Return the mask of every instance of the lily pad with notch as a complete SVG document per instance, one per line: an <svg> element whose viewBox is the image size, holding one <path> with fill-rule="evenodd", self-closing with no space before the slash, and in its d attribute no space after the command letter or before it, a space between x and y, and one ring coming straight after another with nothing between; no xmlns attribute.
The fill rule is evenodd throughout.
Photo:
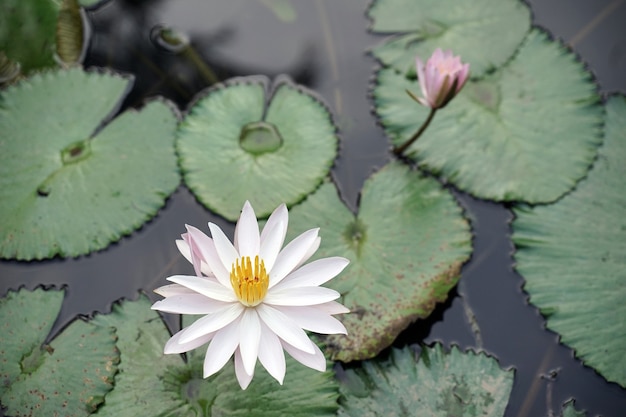
<svg viewBox="0 0 626 417"><path fill-rule="evenodd" d="M282 77L278 79L270 89L268 80L263 77L247 77L235 79L205 91L190 108L179 129L177 145L185 182L199 200L208 208L232 221L237 220L244 201L249 200L260 218L269 215L275 207L283 203L292 206L314 190L328 174L337 153L338 139L330 112L314 93Z"/></svg>
<svg viewBox="0 0 626 417"><path fill-rule="evenodd" d="M538 30L533 30L528 36L515 58L495 73L479 81L469 81L461 92L443 109L438 111L428 129L404 154L416 161L420 167L442 177L460 189L480 198L498 201L521 201L535 204L553 202L570 190L586 175L597 153L597 148L602 139L603 108L590 74L573 53ZM407 89L417 93L419 89L418 83L401 75L390 69L383 69L378 73L373 92L377 114L387 134L395 146L404 143L416 132L427 117L429 109L414 102L406 93Z"/></svg>
<svg viewBox="0 0 626 417"><path fill-rule="evenodd" d="M433 311L435 304L446 299L449 291L458 281L462 264L468 259L471 251L471 237L469 226L453 196L433 178L424 176L397 162L392 162L366 180L360 198L359 212L355 216L341 201L333 184L327 183L290 211L290 236L314 226L320 226L321 246L314 257L342 256L350 259L350 264L343 273L326 284L342 294L342 303L352 312L338 317L348 329L348 335L332 335L324 339L333 360L346 361L367 359L375 356L394 341L397 335L416 319L426 317Z"/></svg>
<svg viewBox="0 0 626 417"><path fill-rule="evenodd" d="M67 416L89 416L102 402L105 394L113 388L113 377L116 372L119 356L115 346L116 338L113 328L95 326L80 319L75 321L49 343L44 344L63 300L64 291L37 289L33 291L22 290L10 293L0 301L0 321L2 328L0 335L0 403L7 408L6 414L14 416L52 416L61 411Z"/></svg>
<svg viewBox="0 0 626 417"><path fill-rule="evenodd" d="M515 256L517 269L526 280L524 288L530 296L530 302L538 307L547 320L547 327L560 335L562 342L574 349L577 356L607 379L626 388L626 357L623 350L626 345L626 322L622 319L626 314L626 257L626 187L624 183L626 151L626 97L614 96L608 100L604 142L594 166L587 178L580 183L574 191L553 205L533 207L523 206L516 208L512 239L517 249Z"/></svg>
<svg viewBox="0 0 626 417"><path fill-rule="evenodd" d="M77 256L101 249L131 232L153 216L180 182L173 143L178 118L171 106L161 101L150 102L139 111L129 110L111 119L131 84L130 79L109 73L85 72L80 69L50 71L36 75L9 88L0 94L3 106L0 112L0 129L3 133L0 148L0 257L27 260L49 258L56 256Z"/></svg>
<svg viewBox="0 0 626 417"><path fill-rule="evenodd" d="M163 355L163 348L170 335L158 314L150 308L151 303L144 295L137 301L125 301L114 306L111 314L97 316L94 321L97 325L116 327L121 360L119 372L116 377L114 390L107 394L104 405L94 415L99 417L110 416L120 417L141 415L160 416L186 415L257 416L335 416L339 392L333 373L329 371L322 373L307 368L287 357L287 369L284 385L280 385L258 364L254 378L246 390L242 391L236 379L232 361L216 374L204 380L202 374L204 349L200 348L188 354L188 363L184 362L180 355Z"/></svg>
<svg viewBox="0 0 626 417"><path fill-rule="evenodd" d="M449 49L462 58L463 62L470 63L472 77L480 77L502 65L511 58L530 28L530 11L526 5L517 0L375 0L367 12L372 21L371 30L376 33L395 35L372 49L372 54L385 65L391 67L400 72L415 77L415 57L420 56L424 62L436 48Z"/></svg>
<svg viewBox="0 0 626 417"><path fill-rule="evenodd" d="M431 347L423 347L419 356L409 347L400 350L393 348L387 359L376 359L363 362L361 368L347 370L341 379L340 388L341 393L339 417L353 417L415 415L434 417L462 416L467 417L503 417L509 398L514 380L514 371L501 369L496 359L489 357L484 353L462 352L454 345L447 354L439 343Z"/></svg>

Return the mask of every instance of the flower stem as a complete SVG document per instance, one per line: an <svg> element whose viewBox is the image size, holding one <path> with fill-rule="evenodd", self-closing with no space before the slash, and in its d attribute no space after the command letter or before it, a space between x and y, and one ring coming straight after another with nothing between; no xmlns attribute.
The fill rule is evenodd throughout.
<svg viewBox="0 0 626 417"><path fill-rule="evenodd" d="M393 151L396 155L402 155L405 150L410 146L418 139L428 126L434 117L435 113L437 109L435 108L431 108L430 112L426 120L414 135L402 145L394 148Z"/></svg>

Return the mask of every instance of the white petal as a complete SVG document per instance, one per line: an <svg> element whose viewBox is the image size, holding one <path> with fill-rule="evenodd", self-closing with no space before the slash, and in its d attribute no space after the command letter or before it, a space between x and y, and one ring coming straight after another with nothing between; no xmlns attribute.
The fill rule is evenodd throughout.
<svg viewBox="0 0 626 417"><path fill-rule="evenodd" d="M281 307L276 307L276 309L282 312L295 322L300 327L306 330L321 334L347 334L347 331L345 327L341 322L324 311L318 310L315 306L311 307L295 307L283 306Z"/></svg>
<svg viewBox="0 0 626 417"><path fill-rule="evenodd" d="M207 265L202 267L203 273L207 268L210 272L210 275L214 275L223 286L230 287L230 269L225 268L218 254L213 240L198 229L192 226L187 226L188 233L192 240L196 241L197 248L200 252L203 260Z"/></svg>
<svg viewBox="0 0 626 417"><path fill-rule="evenodd" d="M348 313L351 311L343 305L335 301L329 301L331 302L315 305L316 309L320 310L332 315L337 314L341 314Z"/></svg>
<svg viewBox="0 0 626 417"><path fill-rule="evenodd" d="M286 229L286 224L281 221L272 225L265 225L264 232L270 228L266 239L261 244L259 252L259 256L264 262L267 271L271 271L274 265L284 241Z"/></svg>
<svg viewBox="0 0 626 417"><path fill-rule="evenodd" d="M191 250L188 244L184 240L178 239L176 242L177 247L180 252L185 258L188 262L193 263L191 256ZM207 263L201 261L201 272L205 275L210 276L214 275Z"/></svg>
<svg viewBox="0 0 626 417"><path fill-rule="evenodd" d="M169 285L162 286L153 290L155 293L160 295L164 297L168 297L177 295L190 294L197 294L197 292L179 284L167 284Z"/></svg>
<svg viewBox="0 0 626 417"><path fill-rule="evenodd" d="M239 330L239 335L240 345L239 349L242 357L244 368L247 374L253 374L259 351L259 346L261 335L261 330L259 318L257 312L252 308L247 308L242 315Z"/></svg>
<svg viewBox="0 0 626 417"><path fill-rule="evenodd" d="M271 288L278 283L298 265L314 242L318 235L319 229L317 228L306 231L290 242L279 254L273 267L269 272L270 278L269 288Z"/></svg>
<svg viewBox="0 0 626 417"><path fill-rule="evenodd" d="M296 266L293 270L297 269L310 259L311 256L318 250L321 243L321 238L318 236L315 240L311 245L304 256Z"/></svg>
<svg viewBox="0 0 626 417"><path fill-rule="evenodd" d="M190 351L199 347L209 342L213 337L215 333L211 333L203 335L193 340L186 343L180 343L180 338L186 329L182 329L169 339L164 348L164 354L178 354Z"/></svg>
<svg viewBox="0 0 626 417"><path fill-rule="evenodd" d="M213 223L209 223L209 227L212 235L215 248L224 268L228 271L230 271L232 266L239 257L239 253L232 244L219 227Z"/></svg>
<svg viewBox="0 0 626 417"><path fill-rule="evenodd" d="M296 348L310 353L314 352L314 345L303 330L292 320L284 314L272 307L265 304L261 304L255 308L262 321L279 337Z"/></svg>
<svg viewBox="0 0 626 417"><path fill-rule="evenodd" d="M261 321L261 335L259 352L258 357L261 363L272 377L274 377L282 386L286 370L286 364L282 346L279 338Z"/></svg>
<svg viewBox="0 0 626 417"><path fill-rule="evenodd" d="M274 290L289 288L308 286L318 286L325 283L339 274L349 263L348 259L340 257L331 257L316 260L299 268L288 275L278 284L274 288Z"/></svg>
<svg viewBox="0 0 626 417"><path fill-rule="evenodd" d="M323 372L326 370L326 360L323 354L317 345L313 344L314 352L310 353L304 352L292 346L284 341L281 341L283 347L286 352L296 360L302 364L310 368Z"/></svg>
<svg viewBox="0 0 626 417"><path fill-rule="evenodd" d="M167 280L184 286L210 298L220 301L229 302L233 302L238 301L232 287L225 287L214 280L198 277L180 275L176 275L167 278Z"/></svg>
<svg viewBox="0 0 626 417"><path fill-rule="evenodd" d="M273 289L268 292L263 302L265 304L285 306L306 306L320 304L335 300L341 296L337 291L324 287L297 287L295 288L290 288L273 291Z"/></svg>
<svg viewBox="0 0 626 417"><path fill-rule="evenodd" d="M280 245L278 245L282 247L286 234L288 222L288 211L286 205L283 203L273 211L265 225L261 233L260 239L262 245L269 236L270 233L277 233L276 231L272 232L276 225L280 223L284 223L284 228L282 234Z"/></svg>
<svg viewBox="0 0 626 417"><path fill-rule="evenodd" d="M240 316L243 311L243 306L239 303L234 303L225 308L214 313L203 317L195 321L195 322L185 329L184 334L181 335L180 339L180 343L185 343L194 339L202 335L217 331L231 323Z"/></svg>
<svg viewBox="0 0 626 417"><path fill-rule="evenodd" d="M197 276L201 277L202 275L201 266L203 259L198 246L197 242L194 241L193 237L190 233L182 234L183 240L186 243L190 250L191 262L194 268L194 272L195 272ZM188 231L190 226L186 225Z"/></svg>
<svg viewBox="0 0 626 417"><path fill-rule="evenodd" d="M192 294L174 295L154 303L151 308L154 310L158 310L164 312L180 314L206 314L213 313L229 305L226 303L214 300L197 293Z"/></svg>
<svg viewBox="0 0 626 417"><path fill-rule="evenodd" d="M219 371L223 367L233 354L239 343L239 326L240 320L238 319L216 332L207 350L204 362L203 371L203 377L206 378Z"/></svg>
<svg viewBox="0 0 626 417"><path fill-rule="evenodd" d="M239 219L237 223L237 249L240 257L248 256L254 259L255 256L259 254L260 242L260 237L257 219L253 209L249 202L247 200L244 205Z"/></svg>
<svg viewBox="0 0 626 417"><path fill-rule="evenodd" d="M238 348L235 352L235 370L236 376L242 390L245 390L249 385L253 377L253 373L252 375L247 374L244 368L242 358Z"/></svg>

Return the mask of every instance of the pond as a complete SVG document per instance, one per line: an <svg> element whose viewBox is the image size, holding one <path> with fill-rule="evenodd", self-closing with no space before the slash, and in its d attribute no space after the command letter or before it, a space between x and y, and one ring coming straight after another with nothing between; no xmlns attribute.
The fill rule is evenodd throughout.
<svg viewBox="0 0 626 417"><path fill-rule="evenodd" d="M342 201L352 213L359 213L360 191L372 175L390 163L413 164L411 158L396 158L392 153L384 112L377 109L376 75L384 66L372 56L371 50L403 28L383 34L372 32L372 21L366 14L371 2L363 0L231 0L223 3L198 0L165 1L110 0L85 8L91 32L83 65L135 76L132 87L119 107L119 112L144 106L144 101L161 95L176 105L182 118L190 117L190 108L200 102L205 88L236 77L265 75L270 82L283 73L324 103L338 129L339 150L329 175L337 188ZM524 218L522 198L489 198L483 194L476 198L452 176L444 186L460 205L471 226L471 258L463 265L459 282L427 318L417 320L400 333L391 346L399 348L414 344L451 346L482 351L496 358L502 370L515 369L513 385L504 416L560 415L562 405L573 397L578 410L587 410L587 415L622 416L626 407L626 389L606 379L575 357L573 349L559 342L559 334L546 329L546 321L523 288L525 279L515 269L512 219L517 215ZM182 180L155 217L104 249L73 258L26 261L0 260L0 297L20 288L65 288L65 298L51 332L53 338L77 318L110 313L113 304L121 299L137 300L142 291L153 301L160 299L152 290L166 284L166 276L195 273L174 244L188 223L207 231L206 222L215 222L230 239L236 230L226 207L220 216L204 207L209 197L197 197ZM626 4L622 1L561 0L548 2L529 1L533 25L544 27L553 38L563 39L593 73L603 100L611 93L626 94L626 43L621 25L626 17ZM359 361L333 366L340 381L345 381L351 369L360 368ZM163 315L172 334L182 327L177 315ZM209 152L201 162L218 167L219 152ZM85 207L80 216L101 216L98 205ZM425 168L429 180L445 169L431 165ZM564 190L551 198L525 201L552 203L568 190ZM509 58L484 71L487 78ZM488 34L495 44L506 41L497 33ZM617 326L618 337L624 338L623 319ZM138 129L129 134L128 141L143 134ZM228 184L218 185L218 194L228 190ZM385 348L379 358L386 358L391 352ZM436 117L443 119L452 105Z"/></svg>

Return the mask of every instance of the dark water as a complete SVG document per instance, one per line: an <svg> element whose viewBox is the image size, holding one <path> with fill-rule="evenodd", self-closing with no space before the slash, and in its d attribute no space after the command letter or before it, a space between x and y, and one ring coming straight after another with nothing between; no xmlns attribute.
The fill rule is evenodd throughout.
<svg viewBox="0 0 626 417"><path fill-rule="evenodd" d="M377 63L364 52L383 38L367 33L368 21L364 14L368 0L292 0L296 21L289 21L290 10L283 10L283 21L267 6L272 0L226 0L128 1L115 0L89 12L93 33L86 66L106 66L137 75L134 89L125 101L125 106L138 106L145 96L164 95L183 108L195 93L217 79L261 73L271 76L283 73L316 91L329 103L341 132L341 152L332 173L346 204L356 212L359 191L367 175L388 161L388 143L371 114L368 86ZM626 390L609 383L574 358L571 349L559 344L557 335L545 329L545 322L536 309L528 305L522 278L514 272L510 236L511 211L502 205L481 201L454 191L472 223L475 235L473 259L464 267L461 281L449 300L438 307L429 320L415 323L401 335L396 344L439 341L467 348L482 349L498 358L502 367L516 368L515 383L506 417L547 416L558 412L562 403L572 397L591 415L618 417L626 415ZM229 235L234 227L203 208L182 184L155 218L138 231L103 251L73 260L56 260L33 263L0 261L0 295L23 286L30 288L43 285L67 288L66 299L53 334L77 316L109 311L112 302L122 298L136 299L139 290L148 291L164 283L165 276L193 271L179 254L173 242L184 230L184 223L202 226L209 220L220 224ZM626 0L530 0L535 22L547 28L556 37L568 41L596 75L602 92L626 92L626 37L623 23L626 19ZM157 27L172 27L189 37L192 48L180 50L155 41Z"/></svg>

